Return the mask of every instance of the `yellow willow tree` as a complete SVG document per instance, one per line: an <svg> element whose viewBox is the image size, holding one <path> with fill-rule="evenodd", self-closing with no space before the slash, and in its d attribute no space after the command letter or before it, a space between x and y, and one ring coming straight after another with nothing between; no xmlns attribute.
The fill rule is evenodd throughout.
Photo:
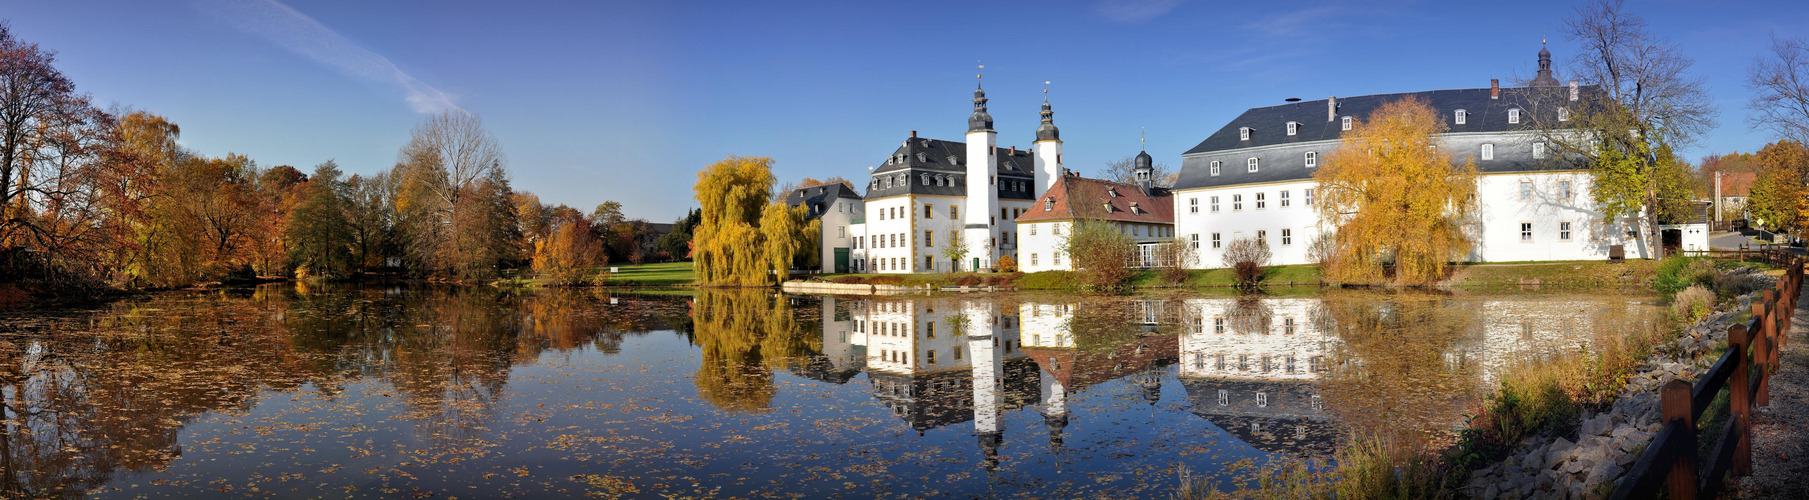
<svg viewBox="0 0 1809 500"><path fill-rule="evenodd" d="M1391 266L1396 282L1422 284L1442 279L1449 262L1465 255L1473 243L1464 235L1463 222L1475 213L1476 166L1469 159L1460 164L1438 144L1437 135L1447 130L1438 113L1423 100L1411 97L1383 104L1352 131L1313 176L1318 185L1320 220L1331 226L1334 258L1322 273L1336 281L1346 283L1374 283L1386 280Z"/></svg>
<svg viewBox="0 0 1809 500"><path fill-rule="evenodd" d="M699 284L706 286L769 286L772 282L767 270L772 269L766 257L765 241L759 225L775 179L771 171L771 158L730 156L701 170L693 192L701 207L701 221L693 236L694 269Z"/></svg>

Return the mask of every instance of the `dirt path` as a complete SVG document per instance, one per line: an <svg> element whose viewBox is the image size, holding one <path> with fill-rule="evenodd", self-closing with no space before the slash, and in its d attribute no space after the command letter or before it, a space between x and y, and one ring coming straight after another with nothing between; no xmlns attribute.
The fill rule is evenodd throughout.
<svg viewBox="0 0 1809 500"><path fill-rule="evenodd" d="M1759 408L1754 412L1753 452L1754 475L1740 481L1739 496L1745 498L1809 498L1809 316L1803 309L1809 309L1809 301L1798 300L1799 309L1793 320L1786 346L1781 355L1783 366L1779 374L1770 381L1770 406Z"/></svg>

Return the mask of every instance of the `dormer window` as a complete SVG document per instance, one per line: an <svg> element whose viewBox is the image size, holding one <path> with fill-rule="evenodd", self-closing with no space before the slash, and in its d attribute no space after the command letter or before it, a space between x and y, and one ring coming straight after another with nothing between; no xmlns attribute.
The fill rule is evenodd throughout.
<svg viewBox="0 0 1809 500"><path fill-rule="evenodd" d="M1240 127L1240 140L1247 141L1250 139L1252 129L1249 127Z"/></svg>
<svg viewBox="0 0 1809 500"><path fill-rule="evenodd" d="M1481 147L1481 151L1480 155L1482 160L1494 160L1494 149L1493 144L1483 144Z"/></svg>
<svg viewBox="0 0 1809 500"><path fill-rule="evenodd" d="M1103 203L1103 207L1106 212L1112 212L1113 208L1112 204L1108 201Z"/></svg>
<svg viewBox="0 0 1809 500"><path fill-rule="evenodd" d="M1454 116L1454 123L1458 125L1463 125L1467 123L1467 110L1460 109L1455 111Z"/></svg>
<svg viewBox="0 0 1809 500"><path fill-rule="evenodd" d="M1569 121L1569 113L1567 108L1561 107L1557 109L1557 119L1560 121Z"/></svg>
<svg viewBox="0 0 1809 500"><path fill-rule="evenodd" d="M927 154L925 153L920 152L916 154L919 162L927 162Z"/></svg>
<svg viewBox="0 0 1809 500"><path fill-rule="evenodd" d="M1138 214L1142 213L1140 207L1135 201L1130 204L1130 211L1134 214Z"/></svg>
<svg viewBox="0 0 1809 500"><path fill-rule="evenodd" d="M926 186L930 185L930 175L927 173L925 173L920 175L922 184Z"/></svg>
<svg viewBox="0 0 1809 500"><path fill-rule="evenodd" d="M1353 121L1351 116L1345 116L1341 118L1341 130L1346 131L1352 130Z"/></svg>
<svg viewBox="0 0 1809 500"><path fill-rule="evenodd" d="M1044 211L1052 211L1053 207L1053 198L1045 199Z"/></svg>
<svg viewBox="0 0 1809 500"><path fill-rule="evenodd" d="M1117 197L1119 196L1115 189L1116 188L1108 188L1108 193L1109 197Z"/></svg>
<svg viewBox="0 0 1809 500"><path fill-rule="evenodd" d="M947 162L951 165L957 165L958 163L957 157L953 155L947 156Z"/></svg>
<svg viewBox="0 0 1809 500"><path fill-rule="evenodd" d="M1316 168L1317 164L1317 153L1313 151L1304 152L1304 163L1306 168Z"/></svg>
<svg viewBox="0 0 1809 500"><path fill-rule="evenodd" d="M1516 124L1520 123L1520 109L1514 108L1516 109L1508 109L1508 124Z"/></svg>
<svg viewBox="0 0 1809 500"><path fill-rule="evenodd" d="M1288 136L1296 136L1299 124L1298 122L1288 122L1286 125L1286 131Z"/></svg>
<svg viewBox="0 0 1809 500"><path fill-rule="evenodd" d="M1254 173L1258 171L1259 166L1259 162L1258 158L1252 157L1247 159L1247 172Z"/></svg>
<svg viewBox="0 0 1809 500"><path fill-rule="evenodd" d="M1220 175L1222 161L1215 160L1210 163L1210 175L1215 177Z"/></svg>

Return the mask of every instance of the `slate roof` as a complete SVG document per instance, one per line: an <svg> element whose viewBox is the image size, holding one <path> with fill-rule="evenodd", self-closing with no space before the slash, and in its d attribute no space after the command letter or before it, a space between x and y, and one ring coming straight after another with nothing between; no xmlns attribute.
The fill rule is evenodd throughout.
<svg viewBox="0 0 1809 500"><path fill-rule="evenodd" d="M1174 224L1172 193L1163 188L1155 188L1149 193L1144 193L1137 185L1082 177L1071 174L1060 178L1027 212L1015 219L1018 223L1074 219L1077 213L1087 218L1096 218L1113 221L1159 224ZM1110 203L1111 211L1106 211L1106 203Z"/></svg>
<svg viewBox="0 0 1809 500"><path fill-rule="evenodd" d="M1385 103L1408 97L1420 98L1437 110L1448 128L1446 138L1459 151L1472 152L1469 142L1485 141L1496 144L1495 160L1476 160L1479 171L1486 173L1527 171L1550 167L1551 161L1534 161L1524 135L1535 123L1552 122L1559 106L1544 101L1562 98L1568 87L1501 87L1499 99L1492 99L1490 88L1457 89L1330 98L1337 105L1334 117L1328 121L1328 98L1249 109L1184 153L1183 167L1174 189L1185 189L1306 179L1315 170L1302 167L1304 151L1313 150L1322 161L1343 136L1342 117L1349 116L1360 122ZM1210 176L1209 157L1237 153L1237 158L1223 158L1220 176ZM1248 157L1259 157L1259 172L1247 172L1244 160ZM1491 136L1498 138L1518 138L1520 149L1506 148L1501 139L1482 139ZM1584 86L1578 91L1585 100L1599 93L1599 87ZM1520 124L1508 123L1510 109L1521 109ZM1466 110L1465 124L1455 124L1455 110ZM1296 135L1287 135L1287 123L1297 122ZM1251 139L1243 141L1240 131L1248 126ZM1564 99L1557 104L1574 106Z"/></svg>
<svg viewBox="0 0 1809 500"><path fill-rule="evenodd" d="M809 203L813 207L822 207L812 209L807 220L818 218L837 199L850 199L859 200L863 197L851 187L839 183L814 186L795 189L784 198L786 205L795 207L803 203Z"/></svg>
<svg viewBox="0 0 1809 500"><path fill-rule="evenodd" d="M865 198L880 198L905 194L965 196L966 158L967 147L964 142L912 137L906 139L872 174ZM995 148L998 161L999 195L1001 199L1029 200L1033 197L1034 159L1028 149L1012 151L1008 148ZM892 175L896 181L890 186L872 182ZM932 182L925 186L920 176L926 173L932 175ZM895 177L904 173L909 182L899 183ZM939 174L945 182L940 185L933 181ZM1013 189L1019 186L1004 181L1021 181L1021 189ZM951 182L960 178L961 183Z"/></svg>

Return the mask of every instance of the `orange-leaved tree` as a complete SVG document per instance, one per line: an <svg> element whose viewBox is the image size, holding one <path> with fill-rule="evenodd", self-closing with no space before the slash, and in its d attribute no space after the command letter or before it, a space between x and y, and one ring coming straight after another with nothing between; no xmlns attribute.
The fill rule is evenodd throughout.
<svg viewBox="0 0 1809 500"><path fill-rule="evenodd" d="M1331 226L1335 258L1322 274L1342 283L1374 283L1386 280L1389 267L1395 280L1403 283L1422 284L1442 279L1449 262L1467 255L1472 243L1463 232L1463 223L1475 213L1476 168L1470 159L1459 163L1439 143L1438 135L1446 130L1440 115L1423 100L1411 97L1383 104L1345 136L1341 145L1327 156L1326 163L1313 175L1319 190L1317 207L1322 223Z"/></svg>

